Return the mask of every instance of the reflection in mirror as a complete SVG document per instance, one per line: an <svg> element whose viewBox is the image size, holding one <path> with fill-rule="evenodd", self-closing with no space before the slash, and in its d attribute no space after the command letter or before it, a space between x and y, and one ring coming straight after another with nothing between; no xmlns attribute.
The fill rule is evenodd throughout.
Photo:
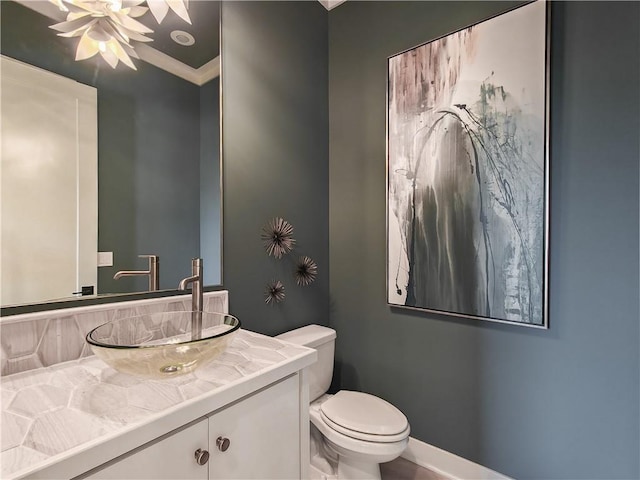
<svg viewBox="0 0 640 480"><path fill-rule="evenodd" d="M97 282L97 256L94 251L97 241L97 102L96 89L3 56L0 64L1 80L2 122L1 127L2 141L1 210L2 230L2 288L0 293L3 305L26 303L35 300L67 296L77 284L95 286Z"/></svg>
<svg viewBox="0 0 640 480"><path fill-rule="evenodd" d="M170 10L160 25L150 12L136 19L153 30L151 44L132 43L140 59L132 58L136 71L121 62L114 69L98 55L75 62L78 38L61 38L49 27L67 18L52 2L27 0L20 2L0 1L0 47L2 55L2 243L2 305L41 303L73 295L92 285L96 294L144 292L149 288L148 276L125 276L115 281L116 271L147 270L149 260L139 255L159 256L159 289L176 289L180 280L189 275L192 257L203 257L205 286L221 284L221 208L219 144L219 37L220 3L215 1L189 2L190 25ZM65 88L49 81L36 81L32 95L22 89L32 106L10 94L4 69L5 61L27 65L31 71L77 84L82 89L92 87L97 97L97 114L92 121L84 112L65 110L63 114L43 105L44 85L55 86L46 94L59 101ZM89 237L88 260L79 260L81 232L97 229L97 243ZM97 122L93 147L76 132L76 126L92 128L92 122ZM71 135L72 143L61 152L45 139L64 136ZM90 165L92 156L97 158L97 179L91 180L77 167ZM97 224L87 226L84 217L97 197ZM57 287L51 290L28 287L37 280ZM19 133L9 131L16 114L22 121ZM5 184L5 172L17 172L10 184ZM68 240L59 239L60 230L71 230ZM54 204L67 202L66 210L52 210ZM44 218L32 218L29 212L45 212ZM58 185L57 177L64 177L72 184ZM57 163L56 156L68 162L67 166ZM93 262L88 275L80 272ZM60 265L71 268L62 275Z"/></svg>

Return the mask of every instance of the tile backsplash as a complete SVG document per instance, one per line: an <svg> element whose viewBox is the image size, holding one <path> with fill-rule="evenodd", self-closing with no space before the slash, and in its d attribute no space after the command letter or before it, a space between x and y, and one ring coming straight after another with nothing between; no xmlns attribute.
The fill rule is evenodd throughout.
<svg viewBox="0 0 640 480"><path fill-rule="evenodd" d="M24 371L48 366L93 355L85 339L86 334L94 328L109 321L125 317L171 311L187 311L191 309L191 295L176 296L73 308L32 313L2 318L0 322L0 374L4 376ZM211 312L228 313L228 292L224 291L205 292L203 310Z"/></svg>

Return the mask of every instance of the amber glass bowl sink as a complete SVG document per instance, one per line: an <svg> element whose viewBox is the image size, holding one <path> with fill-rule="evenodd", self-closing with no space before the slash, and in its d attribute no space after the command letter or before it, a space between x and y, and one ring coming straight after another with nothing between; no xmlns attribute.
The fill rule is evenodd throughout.
<svg viewBox="0 0 640 480"><path fill-rule="evenodd" d="M198 312L178 311L173 312L157 313L123 318L106 323L89 332L86 339L95 354L106 363L120 372L144 377L163 378L188 373L211 361L225 350L234 334L240 327L240 320L228 314L205 312L201 313L201 330L197 328Z"/></svg>

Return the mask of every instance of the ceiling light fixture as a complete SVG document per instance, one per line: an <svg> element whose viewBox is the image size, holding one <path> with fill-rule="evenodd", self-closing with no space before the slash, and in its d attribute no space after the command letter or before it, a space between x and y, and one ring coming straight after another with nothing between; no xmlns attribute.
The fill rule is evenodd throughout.
<svg viewBox="0 0 640 480"><path fill-rule="evenodd" d="M130 68L137 70L131 58L139 58L131 41L144 42L152 42L151 38L144 36L154 31L135 19L141 17L150 10L160 24L170 8L185 21L191 23L187 10L187 0L147 0L147 6L143 6L145 0L49 0L62 10L68 12L66 21L51 26L50 28L59 31L58 35L64 37L80 37L75 59L77 61L88 59L99 53L106 62L114 69L121 61Z"/></svg>
<svg viewBox="0 0 640 480"><path fill-rule="evenodd" d="M173 11L181 18L188 23L192 25L188 12L188 0L147 0L147 4L151 12L159 24L163 21L170 8Z"/></svg>

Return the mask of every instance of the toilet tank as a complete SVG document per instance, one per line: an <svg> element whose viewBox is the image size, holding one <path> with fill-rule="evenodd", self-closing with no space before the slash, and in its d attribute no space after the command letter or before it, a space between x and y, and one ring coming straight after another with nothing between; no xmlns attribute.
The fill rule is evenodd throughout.
<svg viewBox="0 0 640 480"><path fill-rule="evenodd" d="M310 402L315 400L328 391L331 383L333 372L336 331L330 328L318 325L310 325L289 331L275 337L275 338L295 344L317 349L318 358L317 362L310 366L308 370L309 374L309 392Z"/></svg>

